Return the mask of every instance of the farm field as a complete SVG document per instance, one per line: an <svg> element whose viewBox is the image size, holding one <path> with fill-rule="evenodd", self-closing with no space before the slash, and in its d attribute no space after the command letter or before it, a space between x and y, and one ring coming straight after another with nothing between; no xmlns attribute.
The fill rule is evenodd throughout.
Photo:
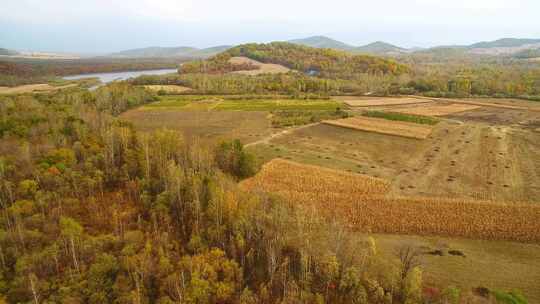
<svg viewBox="0 0 540 304"><path fill-rule="evenodd" d="M473 110L481 108L479 106L463 104L452 104L448 105L429 105L416 107L402 108L393 110L396 112L409 114L431 116L442 116Z"/></svg>
<svg viewBox="0 0 540 304"><path fill-rule="evenodd" d="M169 109L164 109L146 110L136 109L127 112L121 115L122 119L133 123L136 127L142 131L149 131L164 128L181 131L188 137L199 137L202 141L206 141L238 139L245 143L259 140L271 134L271 124L267 117L268 113L262 112L222 111L205 111L195 110L173 111Z"/></svg>
<svg viewBox="0 0 540 304"><path fill-rule="evenodd" d="M0 87L0 94L19 94L23 93L42 92L49 92L78 86L75 84L70 84L59 86L55 86L48 84L31 84L29 85L24 85L13 87Z"/></svg>
<svg viewBox="0 0 540 304"><path fill-rule="evenodd" d="M474 288L485 287L508 290L522 290L531 303L540 303L540 289L538 285L540 278L540 245L502 241L471 240L460 238L411 236L388 234L365 234L359 233L359 239L365 239L369 236L374 238L378 248L385 257L392 258L392 254L405 244L420 248L424 253L420 258L425 279L435 285L444 286L457 286L464 291L470 291ZM448 251L454 251L463 255L452 255ZM434 254L439 249L443 255Z"/></svg>
<svg viewBox="0 0 540 304"><path fill-rule="evenodd" d="M277 157L289 159L300 162L365 174L375 177L382 177L392 182L391 192L396 195L439 196L488 200L517 201L531 201L540 196L540 133L534 130L539 127L533 123L523 125L517 123L526 116L534 122L534 115L525 112L524 115L508 114L508 110L490 108L490 123L471 120L468 116L485 109L474 110L453 115L451 121L442 121L433 127L433 132L424 140L419 140L355 130L328 125L317 125L290 132L283 136L270 140L267 144L248 147L257 154L263 163ZM513 122L509 124L505 122L508 118ZM514 120L506 116L514 115Z"/></svg>
<svg viewBox="0 0 540 304"><path fill-rule="evenodd" d="M302 167L289 170L280 169L274 184L265 182L265 186L283 195L293 195L296 201L308 200L311 204L320 200L326 202L318 210L337 210L344 193L353 193L366 198L361 201L343 199L343 206L357 206L343 218L355 226L386 233L374 235L380 247L391 254L403 242L431 249L447 248L444 256L422 255L426 279L435 284L454 284L467 290L481 286L506 289L519 288L532 301L540 298L536 286L540 261L530 256L540 252L538 245L503 240L533 241L527 235L533 234L540 229L537 225L540 191L540 132L534 132L540 125L540 112L454 103L446 101L431 101L413 105L409 104L346 108L342 103L329 100L297 101L283 98L250 100L228 99L218 96L162 96L162 100L128 112L122 115L143 130L171 127L205 138L241 139L255 155L260 164L272 164L275 158L287 159L297 163L315 165L317 170L335 177L325 179L341 184L321 187L318 179L311 182L315 189L325 189L326 197L305 197L303 193L308 187L286 193L279 189L289 189L293 182L310 185L312 167ZM335 109L338 105L357 115L361 115L366 110L397 112L401 109L414 108L434 117L434 109L461 108L465 111L439 116L437 125L414 124L432 130L423 140L340 127L322 123L312 123L301 127L285 128L273 128L271 122L272 112L287 109L302 111ZM435 223L426 229L401 210L404 204L415 206L414 213ZM449 222L464 221L470 230L456 232L457 227ZM399 225L384 225L391 215L402 220ZM450 248L464 252L466 257L448 255ZM289 172L293 178L290 182L283 178L283 172ZM473 215L480 212L485 222L480 223ZM456 207L462 204L472 209L465 208L456 213ZM501 231L501 223L515 228ZM519 101L519 107L529 106ZM384 119L385 124L395 122ZM365 237L359 231L359 238ZM503 202L509 206L494 202Z"/></svg>
<svg viewBox="0 0 540 304"><path fill-rule="evenodd" d="M326 215L344 218L352 229L367 232L454 236L493 240L509 240L527 242L540 242L540 224L537 220L540 216L540 204L510 204L464 199L401 197L387 195L388 183L380 179L358 174L341 172L279 159L275 159L265 165L256 176L243 182L242 186L250 190L262 190L283 195L292 202L297 203L323 211Z"/></svg>
<svg viewBox="0 0 540 304"><path fill-rule="evenodd" d="M291 110L302 110L325 111L336 110L336 108L343 107L341 103L333 100L317 99L291 99L269 96L265 98L236 98L233 96L175 95L161 96L159 101L145 105L136 110L141 110L169 108L176 111L193 110L214 110L237 111L268 111Z"/></svg>
<svg viewBox="0 0 540 304"><path fill-rule="evenodd" d="M151 90L156 92L163 91L169 94L174 94L187 92L191 90L192 89L187 87L176 85L145 85L144 87Z"/></svg>
<svg viewBox="0 0 540 304"><path fill-rule="evenodd" d="M279 111L306 111L314 113L331 113L341 106L340 103L330 100L303 100L272 98L246 99L236 99L233 97L209 96L171 95L160 96L160 101L149 104L123 113L120 117L125 120L132 122L137 128L146 131L163 128L179 130L190 136L201 137L206 140L221 139L239 139L246 144L264 139L280 131L272 127L272 122L278 121ZM271 112L277 111L274 118Z"/></svg>
<svg viewBox="0 0 540 304"><path fill-rule="evenodd" d="M426 103L430 103L430 100L415 98L409 98L405 97L401 98L374 97L364 97L342 96L334 96L333 99L339 100L350 106L355 107L365 107L378 106L401 105L419 104Z"/></svg>
<svg viewBox="0 0 540 304"><path fill-rule="evenodd" d="M365 131L397 136L408 137L418 139L426 139L432 131L432 127L428 125L399 121L368 117L352 117L336 120L327 120L323 122L324 124L357 130Z"/></svg>
<svg viewBox="0 0 540 304"><path fill-rule="evenodd" d="M421 249L421 262L424 273L431 284L442 286L456 285L466 292L478 287L522 290L531 300L540 299L540 293L537 288L540 266L540 246L536 243L519 243L501 240L506 238L524 241L534 241L521 238L526 235L536 238L540 237L537 219L540 215L540 206L531 204L519 205L468 200L409 198L398 198L387 193L388 183L381 179L282 160L276 159L266 164L256 177L242 182L241 186L247 189L262 189L285 196L293 203L316 209L333 218L344 218L351 228L360 230L358 237L364 239L369 236L374 237L378 247L390 258L402 245L410 245ZM444 229L434 234L450 235L454 237L426 235L431 229ZM399 229L418 229L413 235L396 235L392 233L410 233ZM475 240L456 237L458 231ZM489 240L477 240L484 237Z"/></svg>
<svg viewBox="0 0 540 304"><path fill-rule="evenodd" d="M532 102L509 99L479 98L455 99L445 98L441 98L423 97L417 96L416 98L435 101L437 102L452 103L466 104L473 105L496 108L504 109L517 110L538 110L538 107Z"/></svg>

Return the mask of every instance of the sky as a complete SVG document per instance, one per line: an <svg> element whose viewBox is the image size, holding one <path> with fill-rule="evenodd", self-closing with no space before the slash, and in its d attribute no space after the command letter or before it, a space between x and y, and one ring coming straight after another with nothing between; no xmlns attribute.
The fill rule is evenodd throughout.
<svg viewBox="0 0 540 304"><path fill-rule="evenodd" d="M0 47L21 50L97 54L150 46L184 46L205 47L253 42L280 41L316 35L324 35L354 45L361 45L377 41L384 41L404 47L427 47L439 45L469 44L480 41L487 41L505 37L528 38L540 38L540 0L324 0L274 0L266 1L244 0L0 0Z"/></svg>

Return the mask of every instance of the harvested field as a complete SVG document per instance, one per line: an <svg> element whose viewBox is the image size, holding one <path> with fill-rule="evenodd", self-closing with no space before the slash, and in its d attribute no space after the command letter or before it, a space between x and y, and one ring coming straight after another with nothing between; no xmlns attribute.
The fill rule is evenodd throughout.
<svg viewBox="0 0 540 304"><path fill-rule="evenodd" d="M183 93L187 92L191 90L192 89L187 87L176 85L145 85L144 87L148 89L156 92L160 91L164 91L167 93L172 94Z"/></svg>
<svg viewBox="0 0 540 304"><path fill-rule="evenodd" d="M365 241L369 237L374 238L381 254L387 258L395 258L394 253L404 246L410 246L421 249L424 254L421 257L423 278L436 286L455 286L466 292L478 287L483 286L493 289L506 290L520 290L531 303L540 303L540 290L538 283L540 279L540 244L535 244L504 241L473 240L461 238L433 237L386 234L359 234L359 238ZM464 256L457 256L450 254L450 251L460 251ZM431 253L439 251L441 255L431 254Z"/></svg>
<svg viewBox="0 0 540 304"><path fill-rule="evenodd" d="M351 117L343 119L323 121L323 123L336 126L358 130L405 137L420 139L426 139L432 131L432 126L423 124L418 124L406 122L367 117Z"/></svg>
<svg viewBox="0 0 540 304"><path fill-rule="evenodd" d="M265 165L255 177L242 182L242 187L249 190L261 190L280 194L291 202L297 203L320 210L327 216L344 218L352 229L365 232L452 236L492 240L510 240L524 242L540 242L540 204L507 204L482 201L439 198L401 197L387 196L388 183L383 180L280 160L273 160Z"/></svg>
<svg viewBox="0 0 540 304"><path fill-rule="evenodd" d="M411 98L385 98L387 97L372 98L348 97L344 96L345 97L334 97L334 99L341 100L346 104L352 107L363 107L380 106L403 105L415 104L430 103L430 100L415 98L409 97Z"/></svg>
<svg viewBox="0 0 540 304"><path fill-rule="evenodd" d="M455 113L446 117L466 122L479 123L494 125L513 125L521 127L527 127L532 122L540 120L540 111L526 110L504 109L492 107L482 107L478 109L465 112Z"/></svg>
<svg viewBox="0 0 540 304"><path fill-rule="evenodd" d="M241 65L239 64L250 64L259 68L255 70L237 71L231 73L248 75L271 74L286 73L290 71L290 69L284 66L277 64L268 64L264 63L245 57L232 57L229 61L229 63Z"/></svg>
<svg viewBox="0 0 540 304"><path fill-rule="evenodd" d="M480 108L480 106L464 104L452 104L448 105L423 105L415 107L410 107L395 109L391 111L396 112L409 114L428 116L443 116L463 112L478 109Z"/></svg>
<svg viewBox="0 0 540 304"><path fill-rule="evenodd" d="M265 144L250 147L258 156L262 163L278 157L309 164L365 174L370 176L383 178L392 182L391 194L396 196L449 197L465 199L513 202L524 202L537 203L540 196L540 133L534 131L538 126L533 125L515 127L491 126L484 123L467 123L459 124L447 121L441 121L434 128L432 133L425 139L420 141L412 138L392 136L371 132L361 132L357 130L322 124L292 131Z"/></svg>
<svg viewBox="0 0 540 304"><path fill-rule="evenodd" d="M455 103L472 105L497 108L515 110L525 110L529 109L534 110L540 110L535 107L530 107L519 105L512 104L508 102L502 100L492 99L459 99L441 98L427 97L419 96L415 96L415 98L434 101L449 103Z"/></svg>
<svg viewBox="0 0 540 304"><path fill-rule="evenodd" d="M24 93L41 92L45 92L58 90L77 86L77 84L71 84L60 86L53 86L49 84L32 84L28 85L24 85L13 87L0 87L0 94L19 94Z"/></svg>
<svg viewBox="0 0 540 304"><path fill-rule="evenodd" d="M198 137L208 142L228 139L239 139L244 143L248 143L262 139L271 134L271 125L266 112L219 111L200 111L196 110L188 111L176 111L168 109L161 109L157 108L150 110L146 110L140 108L125 112L119 117L125 120L131 122L141 131L149 131L162 128L166 128L183 132L188 137Z"/></svg>

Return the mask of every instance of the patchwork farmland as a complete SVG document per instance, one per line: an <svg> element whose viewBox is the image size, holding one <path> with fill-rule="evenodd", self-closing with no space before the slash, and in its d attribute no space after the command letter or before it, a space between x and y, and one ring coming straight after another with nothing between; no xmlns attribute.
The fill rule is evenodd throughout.
<svg viewBox="0 0 540 304"><path fill-rule="evenodd" d="M540 295L533 286L536 278L528 271L540 267L540 261L525 259L518 253L510 253L503 262L528 266L514 268L517 273L486 271L480 266L486 260L503 264L501 257L494 252L479 252L475 244L482 241L483 246L502 247L509 252L514 252L509 248L526 247L527 252L537 252L540 256L538 219L540 215L540 131L540 113L536 103L508 100L446 100L410 97L406 98L338 97L327 100L297 100L279 97L275 98L238 99L221 96L163 96L159 102L129 111L121 116L143 130L151 130L165 126L182 130L208 140L240 138L246 145L246 149L255 155L262 170L254 177L242 182L243 189L271 192L286 198L290 202L344 221L359 237L375 234L386 250L394 251L400 248L396 238L437 248L443 244L454 244L468 256L462 265L451 261L452 257L432 257L426 254L426 275L434 282L451 283L470 288L483 284L503 288L510 286L523 290L530 299L540 299ZM337 107L349 117L337 116L314 121L301 116L307 113L333 113ZM304 118L287 127L276 123L285 112L285 117ZM484 276L465 279L472 268ZM511 285L505 281L508 275L517 277Z"/></svg>

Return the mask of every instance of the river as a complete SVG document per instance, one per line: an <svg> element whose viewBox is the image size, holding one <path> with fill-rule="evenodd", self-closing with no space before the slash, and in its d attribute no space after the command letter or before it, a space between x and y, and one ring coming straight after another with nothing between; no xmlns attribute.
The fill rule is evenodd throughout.
<svg viewBox="0 0 540 304"><path fill-rule="evenodd" d="M176 73L178 69L157 69L155 70L131 71L101 73L82 74L62 77L65 79L68 80L74 80L86 78L98 78L102 83L101 85L114 81L119 80L125 80L130 78L134 78L143 75L161 75L165 74ZM94 89L98 86L90 88L90 89Z"/></svg>

